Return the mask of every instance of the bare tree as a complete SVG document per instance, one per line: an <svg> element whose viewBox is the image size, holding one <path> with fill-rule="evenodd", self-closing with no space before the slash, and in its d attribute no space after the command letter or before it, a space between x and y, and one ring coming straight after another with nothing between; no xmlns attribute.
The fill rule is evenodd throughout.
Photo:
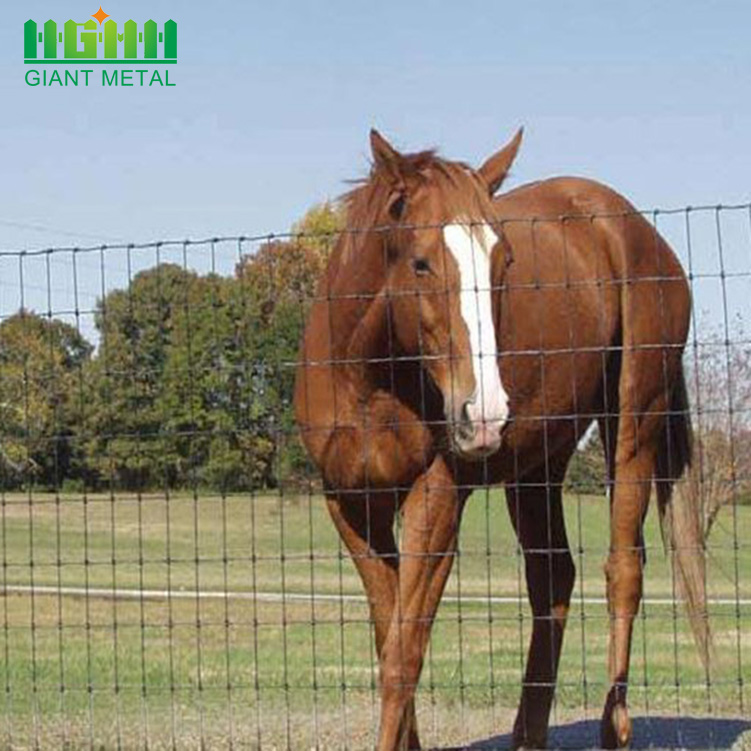
<svg viewBox="0 0 751 751"><path fill-rule="evenodd" d="M729 332L700 326L700 330L709 331L687 353L687 383L689 390L695 436L693 465L684 486L684 492L690 493L703 508L705 525L704 535L707 539L722 509L728 505L751 502L751 342L744 334L742 322L738 321Z"/></svg>

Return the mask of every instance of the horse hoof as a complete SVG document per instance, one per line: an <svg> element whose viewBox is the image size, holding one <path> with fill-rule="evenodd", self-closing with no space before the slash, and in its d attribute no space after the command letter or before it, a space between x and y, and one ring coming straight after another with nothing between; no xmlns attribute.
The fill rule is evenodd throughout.
<svg viewBox="0 0 751 751"><path fill-rule="evenodd" d="M532 729L525 730L519 727L515 727L513 732L512 751L531 751L534 749L547 749L547 732L545 731L536 734Z"/></svg>
<svg viewBox="0 0 751 751"><path fill-rule="evenodd" d="M608 711L607 707L602 719L601 726L601 744L603 749L614 749L627 748L630 746L632 737L632 723L629 716L627 708L621 704L616 704Z"/></svg>

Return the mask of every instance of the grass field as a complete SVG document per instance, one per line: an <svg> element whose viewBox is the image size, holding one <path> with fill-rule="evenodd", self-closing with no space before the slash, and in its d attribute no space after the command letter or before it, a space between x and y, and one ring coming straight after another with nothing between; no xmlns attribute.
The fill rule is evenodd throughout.
<svg viewBox="0 0 751 751"><path fill-rule="evenodd" d="M2 587L12 588L0 601L0 748L160 748L174 745L211 748L366 748L373 745L378 710L375 662L367 611L358 578L339 544L320 497L238 496L57 497L5 495L1 520ZM443 747L508 732L517 700L531 620L525 601L522 566L500 491L478 492L468 505L462 528L460 555L436 623L419 695L419 713L425 743ZM709 685L694 650L682 610L670 603L674 587L653 513L647 522L648 561L644 605L635 633L630 701L635 714L746 716L751 698L751 507L725 510L712 534L708 575L716 653ZM578 578L562 663L554 722L598 717L605 691L607 618L602 570L608 539L607 503L601 498L570 498L566 502L569 535L577 562ZM13 592L12 587L169 590L174 597L151 596L127 599ZM194 592L233 592L233 596L199 600Z"/></svg>

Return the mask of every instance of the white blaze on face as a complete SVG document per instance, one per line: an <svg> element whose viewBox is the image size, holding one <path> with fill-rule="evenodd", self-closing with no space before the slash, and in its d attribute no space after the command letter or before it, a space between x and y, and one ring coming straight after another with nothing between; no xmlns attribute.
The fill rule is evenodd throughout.
<svg viewBox="0 0 751 751"><path fill-rule="evenodd" d="M497 433L508 418L508 396L503 387L497 363L497 345L491 298L491 252L499 238L489 224L452 223L443 228L444 241L456 261L460 276L460 307L462 316L468 331L476 390L468 406L470 419L480 428L479 423L483 423Z"/></svg>

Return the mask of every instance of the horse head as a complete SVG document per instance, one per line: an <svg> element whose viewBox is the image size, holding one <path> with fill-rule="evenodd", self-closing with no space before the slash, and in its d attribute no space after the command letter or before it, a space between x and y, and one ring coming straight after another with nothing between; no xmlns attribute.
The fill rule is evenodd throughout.
<svg viewBox="0 0 751 751"><path fill-rule="evenodd" d="M442 396L451 445L463 458L478 459L495 452L501 444L501 431L509 418L509 401L499 374L493 292L503 281L510 254L494 212L491 199L510 167L521 140L521 130L512 141L475 171L464 164L441 159L431 151L401 155L376 131L371 132L373 167L368 181L350 197L350 211L367 210L371 230L378 230L384 270L382 293L387 298L390 312L389 332L395 349L407 357L418 358Z"/></svg>

